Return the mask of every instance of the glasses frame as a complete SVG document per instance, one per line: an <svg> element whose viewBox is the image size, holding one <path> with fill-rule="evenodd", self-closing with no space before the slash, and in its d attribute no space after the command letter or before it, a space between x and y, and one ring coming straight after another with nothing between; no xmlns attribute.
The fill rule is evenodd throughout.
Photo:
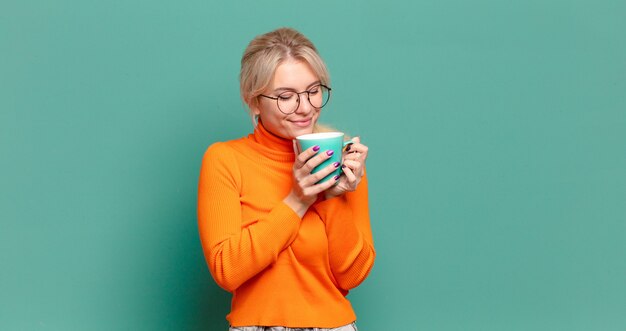
<svg viewBox="0 0 626 331"><path fill-rule="evenodd" d="M294 113L298 110L300 103L301 98L300 97L301 94L306 93L307 95L307 99L309 103L313 108L317 109L321 109L327 104L331 97L331 93L332 89L324 84L317 84L305 91L300 92L290 91L287 92L294 92L297 96L297 105L293 111L287 113L282 110L279 105L279 99L280 95L276 97L260 94L259 96L274 100L275 99L278 110L285 115L289 115ZM310 100L310 93L313 92L309 91L317 86L322 87L328 90L328 99L319 108L313 105ZM286 92L283 92L280 94L284 93Z"/></svg>

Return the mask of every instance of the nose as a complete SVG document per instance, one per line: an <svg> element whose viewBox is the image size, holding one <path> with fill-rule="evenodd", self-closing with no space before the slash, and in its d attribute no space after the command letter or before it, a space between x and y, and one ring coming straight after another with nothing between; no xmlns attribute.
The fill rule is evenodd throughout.
<svg viewBox="0 0 626 331"><path fill-rule="evenodd" d="M314 110L314 108L310 102L309 97L307 92L300 92L302 93L298 93L299 101L299 103L295 113L302 114L307 114L313 110Z"/></svg>

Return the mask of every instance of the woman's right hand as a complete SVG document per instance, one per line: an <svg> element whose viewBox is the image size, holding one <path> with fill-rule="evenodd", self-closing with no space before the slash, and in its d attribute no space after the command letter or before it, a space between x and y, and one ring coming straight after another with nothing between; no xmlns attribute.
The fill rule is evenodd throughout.
<svg viewBox="0 0 626 331"><path fill-rule="evenodd" d="M304 151L297 156L293 166L293 183L291 192L283 201L289 206L302 218L308 209L317 199L318 194L333 186L336 182L337 178L332 178L322 183L315 184L338 168L339 163L332 164L311 175L311 172L314 168L332 156L332 151L320 151L320 146L314 146Z"/></svg>

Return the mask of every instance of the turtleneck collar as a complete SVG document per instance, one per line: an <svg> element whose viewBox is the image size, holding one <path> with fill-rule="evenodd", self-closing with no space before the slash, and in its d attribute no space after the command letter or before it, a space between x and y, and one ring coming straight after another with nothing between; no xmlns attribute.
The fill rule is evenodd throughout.
<svg viewBox="0 0 626 331"><path fill-rule="evenodd" d="M275 135L267 130L259 120L253 134L250 135L250 138L263 147L263 153L272 159L280 161L289 161L293 162L295 159L294 146L292 140L282 138Z"/></svg>

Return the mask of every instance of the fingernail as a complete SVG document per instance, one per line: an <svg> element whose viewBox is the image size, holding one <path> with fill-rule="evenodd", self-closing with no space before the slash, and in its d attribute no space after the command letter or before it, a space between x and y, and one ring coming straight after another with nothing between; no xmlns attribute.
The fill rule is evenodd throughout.
<svg viewBox="0 0 626 331"><path fill-rule="evenodd" d="M316 152L320 150L320 146L318 145L317 145L313 147L313 151L317 151Z"/></svg>
<svg viewBox="0 0 626 331"><path fill-rule="evenodd" d="M333 164L335 168L339 167L340 163L338 162L336 162Z"/></svg>
<svg viewBox="0 0 626 331"><path fill-rule="evenodd" d="M334 179L335 181L339 179L340 175L336 175L335 177L334 175Z"/></svg>
<svg viewBox="0 0 626 331"><path fill-rule="evenodd" d="M342 165L342 168L345 168L346 166L347 165Z"/></svg>
<svg viewBox="0 0 626 331"><path fill-rule="evenodd" d="M351 149L352 144L348 144L346 148L346 151L350 151Z"/></svg>
<svg viewBox="0 0 626 331"><path fill-rule="evenodd" d="M326 152L328 156L331 156L335 153L331 150L329 150Z"/></svg>

